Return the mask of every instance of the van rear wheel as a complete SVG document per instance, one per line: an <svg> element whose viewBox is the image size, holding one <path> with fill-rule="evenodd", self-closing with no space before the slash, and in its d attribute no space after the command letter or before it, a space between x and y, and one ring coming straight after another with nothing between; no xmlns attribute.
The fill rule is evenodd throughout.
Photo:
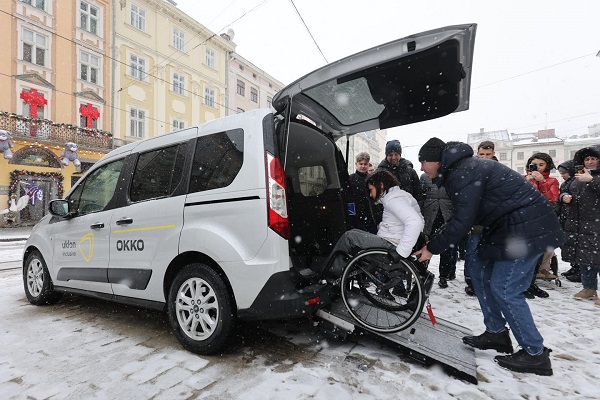
<svg viewBox="0 0 600 400"><path fill-rule="evenodd" d="M212 269L205 264L196 263L185 266L178 274L170 287L168 299L168 316L175 336L186 349L195 353L206 355L218 353L222 351L233 331L235 320L232 303L227 287L222 278Z"/></svg>

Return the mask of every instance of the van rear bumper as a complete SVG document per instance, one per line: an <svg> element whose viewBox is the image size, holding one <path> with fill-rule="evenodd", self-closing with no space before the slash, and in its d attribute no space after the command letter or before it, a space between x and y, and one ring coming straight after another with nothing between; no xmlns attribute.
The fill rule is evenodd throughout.
<svg viewBox="0 0 600 400"><path fill-rule="evenodd" d="M330 303L329 292L330 289L325 285L321 284L314 284L299 289L293 280L291 272L287 271L282 271L271 276L254 301L250 308L238 310L238 318L242 320L269 320L284 319L302 317L310 317L319 309Z"/></svg>

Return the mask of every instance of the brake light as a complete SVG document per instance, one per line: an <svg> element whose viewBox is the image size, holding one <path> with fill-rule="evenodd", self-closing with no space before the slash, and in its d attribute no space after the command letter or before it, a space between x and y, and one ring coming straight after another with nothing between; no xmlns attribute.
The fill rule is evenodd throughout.
<svg viewBox="0 0 600 400"><path fill-rule="evenodd" d="M290 229L287 211L287 204L285 184L285 173L279 159L266 152L265 158L267 174L267 194L268 216L268 227L287 240L290 236Z"/></svg>

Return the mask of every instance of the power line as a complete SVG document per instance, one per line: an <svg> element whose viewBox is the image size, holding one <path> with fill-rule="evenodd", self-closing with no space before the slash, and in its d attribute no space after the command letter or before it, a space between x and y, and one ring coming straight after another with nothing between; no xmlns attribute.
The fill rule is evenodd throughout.
<svg viewBox="0 0 600 400"><path fill-rule="evenodd" d="M594 55L594 53L590 53L582 56L577 57L557 63L526 72L513 76L509 77L493 82L486 84L473 88L473 90L479 89L484 87L493 85L502 82L513 79L530 74L536 72L547 69L573 61Z"/></svg>
<svg viewBox="0 0 600 400"><path fill-rule="evenodd" d="M327 64L328 64L328 61L318 44L311 32L293 1L294 0L290 0L290 2L294 8L298 16L302 22L309 34L311 38L321 54Z"/></svg>

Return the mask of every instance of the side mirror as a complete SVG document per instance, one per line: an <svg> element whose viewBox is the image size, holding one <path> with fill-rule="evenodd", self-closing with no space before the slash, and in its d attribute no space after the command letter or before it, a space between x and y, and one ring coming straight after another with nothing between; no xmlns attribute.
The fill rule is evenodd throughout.
<svg viewBox="0 0 600 400"><path fill-rule="evenodd" d="M49 206L49 211L52 215L62 217L66 217L69 213L69 203L67 200L61 199L58 199L50 201Z"/></svg>

